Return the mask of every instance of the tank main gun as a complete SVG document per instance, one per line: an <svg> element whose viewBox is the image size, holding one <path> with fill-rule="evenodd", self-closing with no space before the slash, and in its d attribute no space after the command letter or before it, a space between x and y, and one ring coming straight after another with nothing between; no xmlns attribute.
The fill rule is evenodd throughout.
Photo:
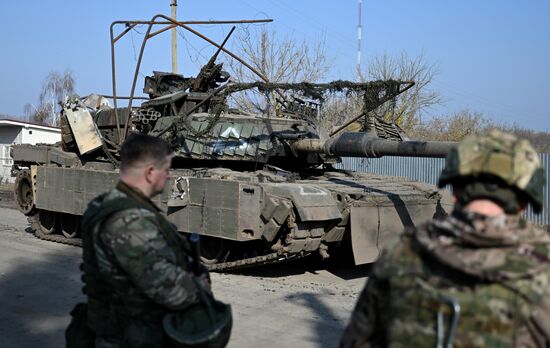
<svg viewBox="0 0 550 348"><path fill-rule="evenodd" d="M370 132L344 132L337 136L326 140L316 139L304 139L296 141L292 145L293 149L299 153L318 153L333 156L360 157L375 158L383 156L426 157L446 157L448 153L456 144L456 142L430 141L395 141L382 139Z"/></svg>

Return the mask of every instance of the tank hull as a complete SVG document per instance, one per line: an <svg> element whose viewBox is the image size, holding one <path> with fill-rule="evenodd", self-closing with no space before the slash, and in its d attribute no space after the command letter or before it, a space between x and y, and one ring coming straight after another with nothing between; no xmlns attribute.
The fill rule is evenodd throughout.
<svg viewBox="0 0 550 348"><path fill-rule="evenodd" d="M351 244L356 265L375 261L384 245L401 233L405 227L411 227L442 213L450 207L449 197L432 186L410 181L401 177L389 177L363 173L352 173L341 171L317 171L299 180L265 171L242 172L218 168L206 170L175 170L163 194L156 197L155 202L182 233L199 233L206 240L203 246L209 268L222 270L284 260L316 253L327 258L333 246L345 243ZM39 237L79 245L78 227L80 218L92 198L113 188L118 180L118 171L63 167L47 165L31 165L34 208L25 210Z"/></svg>

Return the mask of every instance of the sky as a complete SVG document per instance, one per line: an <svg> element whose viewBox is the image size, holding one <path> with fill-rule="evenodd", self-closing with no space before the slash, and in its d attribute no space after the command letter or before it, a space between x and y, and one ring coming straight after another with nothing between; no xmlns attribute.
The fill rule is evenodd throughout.
<svg viewBox="0 0 550 348"><path fill-rule="evenodd" d="M398 55L405 51L411 57L422 55L426 63L437 65L438 73L430 88L440 92L446 103L426 112L426 117L447 116L464 109L482 113L496 121L541 131L550 131L550 111L546 104L550 97L550 0L456 0L452 1L430 0L362 0L362 65L364 70L370 59L383 54ZM109 26L113 21L126 19L147 20L159 13L170 15L170 0L126 0L106 1L29 0L20 2L0 1L0 77L0 114L23 116L25 103L37 104L41 86L49 72L71 70L76 80L76 92L82 96L91 93L112 94ZM358 0L218 0L204 1L178 0L178 20L270 19L274 22L261 26L300 42L324 40L331 67L326 80L356 79ZM128 94L145 26L117 43L117 91L119 95ZM189 32L179 31L179 71L194 76L213 51L208 44L198 41ZM142 88L142 77L154 71L171 71L170 36L168 31L147 47L137 90ZM218 42L222 41L230 26L212 26L196 25L192 27ZM230 50L233 44L230 40L227 45Z"/></svg>

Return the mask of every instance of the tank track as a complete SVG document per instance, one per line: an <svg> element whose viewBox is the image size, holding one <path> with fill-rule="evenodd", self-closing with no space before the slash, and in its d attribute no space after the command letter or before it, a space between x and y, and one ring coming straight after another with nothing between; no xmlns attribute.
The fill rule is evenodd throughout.
<svg viewBox="0 0 550 348"><path fill-rule="evenodd" d="M34 229L34 235L38 238L44 240L73 246L82 247L82 240L79 238L68 238L62 235L56 234L46 234L38 230Z"/></svg>
<svg viewBox="0 0 550 348"><path fill-rule="evenodd" d="M82 245L82 240L79 238L68 238L60 234L47 234L42 231L39 222L37 218L38 215L34 215L32 216L27 216L27 219L30 224L35 236L40 239L53 242L69 245L81 247Z"/></svg>
<svg viewBox="0 0 550 348"><path fill-rule="evenodd" d="M297 255L286 255L275 252L269 254L236 260L237 261L224 262L213 264L203 264L210 271L216 272L229 271L250 267L284 262L295 259L307 256L309 254ZM79 247L82 247L82 239L78 238L68 238L59 234L45 234L40 228L38 220L34 217L37 215L27 217L35 236L39 239L57 243Z"/></svg>
<svg viewBox="0 0 550 348"><path fill-rule="evenodd" d="M280 263L307 256L310 254L298 255L282 255L276 252L268 254L249 258L247 258L234 261L218 263L210 265L205 265L209 271L219 272L222 271L228 271L250 267L271 264Z"/></svg>

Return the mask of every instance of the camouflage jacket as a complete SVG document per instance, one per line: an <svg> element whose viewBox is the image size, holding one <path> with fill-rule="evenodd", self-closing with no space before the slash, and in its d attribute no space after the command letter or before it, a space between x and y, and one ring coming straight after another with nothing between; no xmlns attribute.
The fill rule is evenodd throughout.
<svg viewBox="0 0 550 348"><path fill-rule="evenodd" d="M158 208L139 191L119 182L116 189L93 200L83 217L83 265L85 286L84 291L88 297L88 324L97 336L108 338L123 347L161 347L166 345L162 327L162 316L169 311L181 309L197 301L197 290L193 279L194 275L189 269L189 247L186 241L178 236L176 229L159 212Z"/></svg>
<svg viewBox="0 0 550 348"><path fill-rule="evenodd" d="M493 219L470 213L454 212L451 216L429 222L412 231L408 231L383 252L361 294L341 341L340 347L549 347L550 342L550 240L547 233L527 225L516 216L503 215Z"/></svg>

